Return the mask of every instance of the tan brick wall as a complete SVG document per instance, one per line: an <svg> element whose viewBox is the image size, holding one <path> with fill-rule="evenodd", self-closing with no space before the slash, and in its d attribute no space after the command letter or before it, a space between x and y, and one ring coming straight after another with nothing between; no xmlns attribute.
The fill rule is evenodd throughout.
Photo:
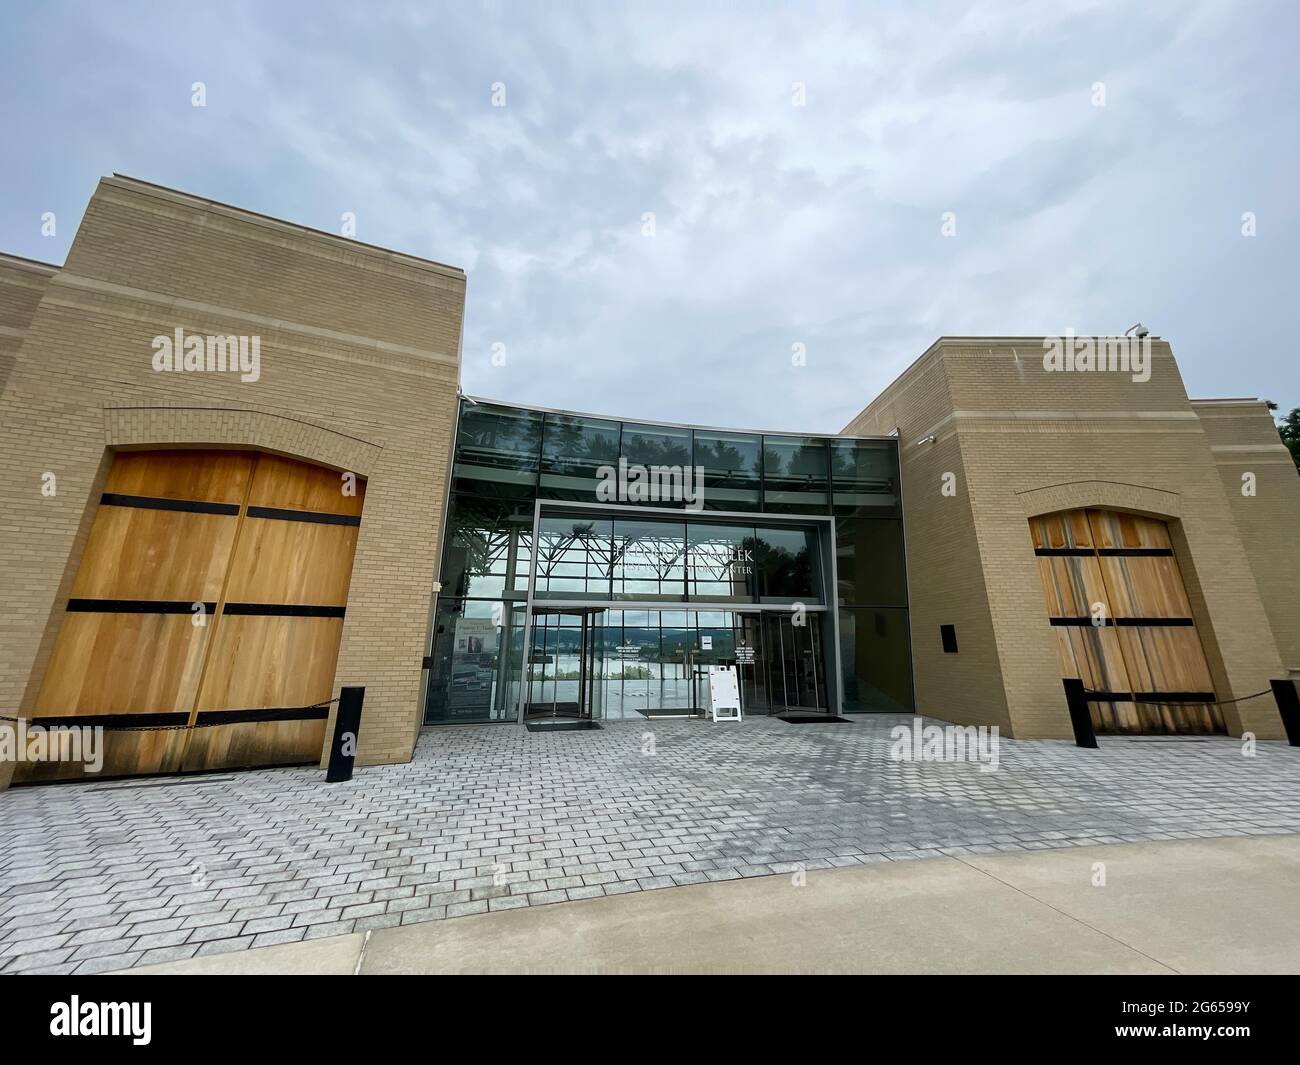
<svg viewBox="0 0 1300 1065"><path fill-rule="evenodd" d="M458 270L298 227L127 179L102 179L62 269L48 281L0 401L0 445L5 452L0 578L0 712L30 709L41 680L112 448L176 445L255 447L366 475L368 483L335 682L367 686L359 759L365 764L408 759L419 724L419 695L455 411L465 279ZM180 327L197 334L241 334L261 336L261 379L242 383L234 373L154 373L152 338ZM56 473L59 493L48 499L39 491L44 471Z"/></svg>
<svg viewBox="0 0 1300 1065"><path fill-rule="evenodd" d="M935 443L917 444L952 408L943 360L921 359L845 429L845 433L888 434L898 429L908 577L909 606L916 705L920 713L964 724L995 724L1008 729L1007 706L970 503L959 440L952 425L938 428ZM950 655L942 651L940 625L954 624L960 652ZM954 475L955 495L945 495L941 489L947 472Z"/></svg>
<svg viewBox="0 0 1300 1065"><path fill-rule="evenodd" d="M54 267L0 253L0 394L2 394L16 361L18 352L40 300L47 288L49 280L58 270Z"/></svg>
<svg viewBox="0 0 1300 1065"><path fill-rule="evenodd" d="M983 685L1000 680L1006 701L1005 719L989 708L987 695L948 683L957 667L925 655L926 622L916 621L918 691L938 692L937 702L928 697L920 709L949 720L1008 723L1013 736L1070 737L1055 645L1046 614L1027 519L1033 513L1084 506L1117 507L1156 514L1168 520L1219 696L1232 699L1261 690L1282 669L1263 607L1206 434L1188 400L1168 343L1153 340L1151 380L1136 383L1126 372L1045 372L1042 338L942 338L851 424L851 430L883 430L892 419L901 429L910 586L914 610L925 616L935 608L989 618L994 640L960 644L960 658L970 654L979 660L965 669ZM1230 730L1278 738L1282 729L1272 702L1264 699L1224 708ZM941 509L933 498L939 486L922 455L928 448L945 467L961 466L961 492L969 512ZM966 551L973 535L982 582L953 580L935 559ZM940 366L947 392L946 408L936 411L933 400L942 390L909 386ZM938 685L921 674L931 667L941 670ZM917 443L934 433L935 443Z"/></svg>
<svg viewBox="0 0 1300 1065"><path fill-rule="evenodd" d="M1192 404L1207 438L1251 568L1284 665L1300 672L1300 479L1289 451L1281 441L1272 415L1262 400L1193 400ZM1254 474L1253 495L1244 494L1243 474Z"/></svg>

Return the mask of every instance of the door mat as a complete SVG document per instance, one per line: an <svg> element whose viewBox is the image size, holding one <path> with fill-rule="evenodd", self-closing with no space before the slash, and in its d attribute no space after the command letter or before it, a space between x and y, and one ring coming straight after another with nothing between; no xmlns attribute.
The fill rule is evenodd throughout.
<svg viewBox="0 0 1300 1065"><path fill-rule="evenodd" d="M588 731L603 729L599 723L592 721L553 720L555 721L532 721L526 722L527 731L534 732Z"/></svg>

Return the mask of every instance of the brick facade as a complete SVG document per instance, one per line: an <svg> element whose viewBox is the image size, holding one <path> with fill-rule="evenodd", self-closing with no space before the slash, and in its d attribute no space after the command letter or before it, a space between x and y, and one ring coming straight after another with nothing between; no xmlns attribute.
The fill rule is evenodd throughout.
<svg viewBox="0 0 1300 1065"><path fill-rule="evenodd" d="M356 473L369 481L334 683L368 689L358 757L364 764L408 760L419 728L419 699L456 407L465 277L458 269L350 241L118 176L100 181L62 269L0 258L0 437L6 505L0 574L0 712L28 714L39 688L113 449L188 445L263 449ZM229 373L155 373L152 340L179 327L189 333L261 336L261 378L254 383ZM55 496L41 494L46 472L57 477Z"/></svg>
<svg viewBox="0 0 1300 1065"><path fill-rule="evenodd" d="M1290 452L1280 440L1273 418L1262 400L1192 400L1192 407L1200 419L1235 519L1242 546L1255 578L1283 663L1293 673L1300 673L1300 484Z"/></svg>
<svg viewBox="0 0 1300 1065"><path fill-rule="evenodd" d="M1150 380L1119 371L1049 372L1044 366L1044 338L941 338L852 422L845 432L878 433L899 430L918 710L951 721L1002 725L1017 737L1069 737L1071 733L1027 518L1078 506L1130 510L1166 519L1219 697L1233 700L1268 688L1269 678L1284 675L1278 647L1293 655L1300 632L1296 612L1297 548L1292 532L1300 515L1300 486L1279 460L1260 473L1258 498L1240 500L1235 451L1222 451L1229 427L1189 401L1168 343L1152 339ZM1223 708L1230 732L1277 738L1283 735L1275 706L1268 697ZM1249 457L1279 459L1276 428L1266 430L1255 411ZM942 653L939 624L957 625L959 653ZM942 494L943 474L954 474L955 495Z"/></svg>
<svg viewBox="0 0 1300 1065"><path fill-rule="evenodd" d="M186 447L250 448L299 458L367 478L367 492L334 682L368 689L359 760L371 764L409 759L420 727L421 659L426 654L457 401L465 277L458 269L350 241L134 180L116 177L101 180L62 268L0 255L0 429L6 509L0 521L0 714L31 714L108 469L116 450ZM1096 507L1149 514L1167 521L1217 691L1223 699L1249 695L1300 662L1300 568L1294 531L1300 523L1300 481L1263 403L1244 400L1189 401L1168 343L1153 339L1150 380L1119 372L1047 372L1042 338L941 338L845 428L851 435L899 432L917 709L944 720L998 725L1015 737L1069 737L1054 637L1048 623L1027 519L1060 510ZM236 373L155 373L152 339L181 327L188 333L260 336L261 377L242 382ZM1224 708L1230 731L1281 736L1275 708L1267 698ZM956 626L959 653L943 653L940 625ZM1245 473L1253 474L1254 495L1240 491ZM58 480L53 496L41 490L50 473Z"/></svg>
<svg viewBox="0 0 1300 1065"><path fill-rule="evenodd" d="M16 363L19 349L26 335L37 307L48 286L50 280L57 272L57 267L0 253L0 394L2 394Z"/></svg>

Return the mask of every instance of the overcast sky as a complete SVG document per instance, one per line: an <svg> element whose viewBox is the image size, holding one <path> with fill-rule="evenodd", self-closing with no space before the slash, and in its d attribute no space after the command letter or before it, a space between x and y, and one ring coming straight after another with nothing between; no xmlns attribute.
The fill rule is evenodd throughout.
<svg viewBox="0 0 1300 1065"><path fill-rule="evenodd" d="M1300 67L1295 57L1300 5L1290 2L889 4L439 3L102 3L6 5L0 47L0 249L60 264L97 177L115 171L337 233L342 212L356 212L358 239L464 267L469 277L462 381L471 394L616 415L779 429L837 430L940 334L1120 333L1138 320L1172 342L1192 396L1257 395L1300 406L1300 371L1287 315L1297 299ZM206 84L206 108L190 105L193 82ZM57 236L41 237L41 215L57 215ZM794 343L806 345L806 367L790 365ZM1254 212L1257 236L1242 236L1244 212ZM492 344L505 344L505 366L491 365ZM945 211L955 214L955 236L943 235Z"/></svg>

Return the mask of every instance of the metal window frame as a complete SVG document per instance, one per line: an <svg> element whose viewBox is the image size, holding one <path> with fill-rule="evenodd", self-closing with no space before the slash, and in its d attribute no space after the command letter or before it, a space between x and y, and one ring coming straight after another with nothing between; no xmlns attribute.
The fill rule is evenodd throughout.
<svg viewBox="0 0 1300 1065"><path fill-rule="evenodd" d="M756 526L763 524L814 525L820 530L822 604L806 604L807 612L829 613L833 648L835 679L833 686L828 683L828 704L834 702L834 714L841 714L843 692L839 629L837 551L834 515L775 514L761 511L710 511L536 498L534 502L533 545L529 568L521 660L519 667L519 693L516 710L516 724L524 726L528 682L527 677L535 604L550 608L603 606L607 609L710 611L726 611L753 613L788 613L791 604L742 604L653 601L537 600L535 596L540 524L544 509L594 512L614 518L619 515L649 515L685 521L702 518L741 519Z"/></svg>

